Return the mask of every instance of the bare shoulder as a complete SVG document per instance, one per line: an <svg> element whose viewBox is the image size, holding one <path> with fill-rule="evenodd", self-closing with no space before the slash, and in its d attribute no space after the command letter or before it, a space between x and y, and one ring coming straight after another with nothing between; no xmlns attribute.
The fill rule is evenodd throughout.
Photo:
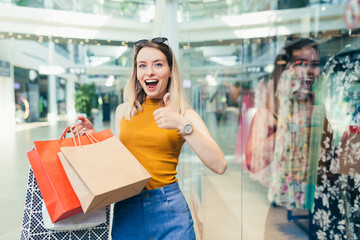
<svg viewBox="0 0 360 240"><path fill-rule="evenodd" d="M117 137L119 137L120 129L120 124L121 120L125 114L126 107L129 105L127 103L123 103L119 105L118 105L116 109L115 118L115 133Z"/></svg>
<svg viewBox="0 0 360 240"><path fill-rule="evenodd" d="M265 108L261 107L263 108L259 108L256 112L254 116L263 117L272 117L270 116L274 117L274 116L269 109Z"/></svg>
<svg viewBox="0 0 360 240"><path fill-rule="evenodd" d="M253 118L253 122L256 123L258 123L267 124L272 126L276 124L276 119L274 115L269 109L265 108L259 108L256 112Z"/></svg>
<svg viewBox="0 0 360 240"><path fill-rule="evenodd" d="M120 118L121 119L125 112L125 110L128 105L127 103L123 103L119 105L118 105L116 109L116 117Z"/></svg>

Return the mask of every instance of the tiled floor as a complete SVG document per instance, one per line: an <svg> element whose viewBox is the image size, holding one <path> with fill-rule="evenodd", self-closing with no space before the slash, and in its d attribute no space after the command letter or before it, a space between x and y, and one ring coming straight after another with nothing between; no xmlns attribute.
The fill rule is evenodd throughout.
<svg viewBox="0 0 360 240"><path fill-rule="evenodd" d="M269 204L266 199L266 189L243 173L239 164L233 162L234 147L228 142L234 142L234 128L227 128L226 126L209 128L224 152L229 162L229 166L225 175L218 176L203 168L194 155L185 151L178 170L183 172L179 174L181 186L190 200L189 204L193 212L202 224L203 234L203 240L262 239L307 239L306 234L292 223L286 220L286 211L281 208L270 208ZM62 121L53 126L46 123L34 123L17 126L15 131L1 135L0 140L1 166L0 171L0 240L16 240L20 238L20 232L29 164L26 153L31 150L33 140L59 139L63 130L69 123ZM113 123L103 123L98 116L95 120L96 129L110 128L113 132ZM201 203L199 209L194 209L193 205L194 199ZM197 199L191 196L191 192L197 193ZM212 125L211 121L207 124Z"/></svg>

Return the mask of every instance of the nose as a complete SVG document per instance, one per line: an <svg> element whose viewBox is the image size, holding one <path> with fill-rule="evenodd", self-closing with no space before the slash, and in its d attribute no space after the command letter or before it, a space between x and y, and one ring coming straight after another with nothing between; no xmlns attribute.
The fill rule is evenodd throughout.
<svg viewBox="0 0 360 240"><path fill-rule="evenodd" d="M307 72L308 76L314 76L314 70L315 70L310 64L307 68Z"/></svg>
<svg viewBox="0 0 360 240"><path fill-rule="evenodd" d="M315 78L319 76L320 68L321 67L310 65L309 65L307 69L308 73L309 76Z"/></svg>
<svg viewBox="0 0 360 240"><path fill-rule="evenodd" d="M146 73L148 76L152 76L154 74L154 70L152 66L149 66L147 69Z"/></svg>

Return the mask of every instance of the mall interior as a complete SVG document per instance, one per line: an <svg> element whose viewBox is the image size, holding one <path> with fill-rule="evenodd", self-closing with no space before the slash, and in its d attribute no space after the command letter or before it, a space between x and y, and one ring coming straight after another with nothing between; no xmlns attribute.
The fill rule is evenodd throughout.
<svg viewBox="0 0 360 240"><path fill-rule="evenodd" d="M35 141L59 139L66 127L77 121L76 116L84 115L91 119L97 130L109 129L114 133L115 108L123 101L124 87L130 76L134 50L134 44L137 40L163 36L167 38L179 65L183 87L192 107L202 117L212 136L223 152L228 165L224 175L217 175L206 168L186 143L183 147L177 168L179 183L192 213L197 239L202 240L307 239L360 239L360 178L358 174L360 142L356 142L360 133L359 123L360 101L360 1L356 0L140 0L0 0L0 108L2 112L0 146L1 151L0 184L0 239L9 240L19 239L21 234L27 185L30 167L27 152L31 151ZM302 126L280 120L283 113L279 110L274 127L277 132L275 150L282 146L287 155L274 150L273 162L259 171L251 171L247 151L253 132L268 132L269 126L256 126L251 122L267 100L270 92L267 88L273 80L273 71L282 60L276 56L285 56L283 47L302 39L310 39L316 43L318 54L310 65L303 59L295 61L295 67L316 68L317 72L311 91L316 92L309 131L302 131ZM321 109L320 114L331 128L331 138L324 138L324 131L315 130L315 110ZM296 100L289 100L293 107L286 117L293 119L301 112L301 104L295 104ZM324 156L320 146L328 145L332 154ZM285 98L276 92L275 96L281 106ZM326 175L316 182L316 173L325 171ZM292 149L304 149L300 158ZM290 185L295 181L298 188L291 193L285 189L296 189ZM264 148L256 154L271 155ZM341 171L332 171L332 165L340 166ZM338 147L350 144L350 149Z"/></svg>

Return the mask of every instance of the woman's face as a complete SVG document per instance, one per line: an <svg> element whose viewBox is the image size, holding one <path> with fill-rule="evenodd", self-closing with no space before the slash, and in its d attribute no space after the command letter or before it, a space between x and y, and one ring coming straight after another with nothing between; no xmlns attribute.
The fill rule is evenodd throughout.
<svg viewBox="0 0 360 240"><path fill-rule="evenodd" d="M303 95L311 93L311 88L315 80L319 75L320 72L319 57L315 49L311 47L305 47L298 50L293 50L293 56L291 61L294 67L296 78L298 81L298 87L297 94Z"/></svg>
<svg viewBox="0 0 360 240"><path fill-rule="evenodd" d="M165 95L167 88L168 83L171 72L166 57L160 50L153 48L147 47L143 47L139 52L137 56L137 80L139 81L147 96L147 97L157 99L161 98Z"/></svg>

